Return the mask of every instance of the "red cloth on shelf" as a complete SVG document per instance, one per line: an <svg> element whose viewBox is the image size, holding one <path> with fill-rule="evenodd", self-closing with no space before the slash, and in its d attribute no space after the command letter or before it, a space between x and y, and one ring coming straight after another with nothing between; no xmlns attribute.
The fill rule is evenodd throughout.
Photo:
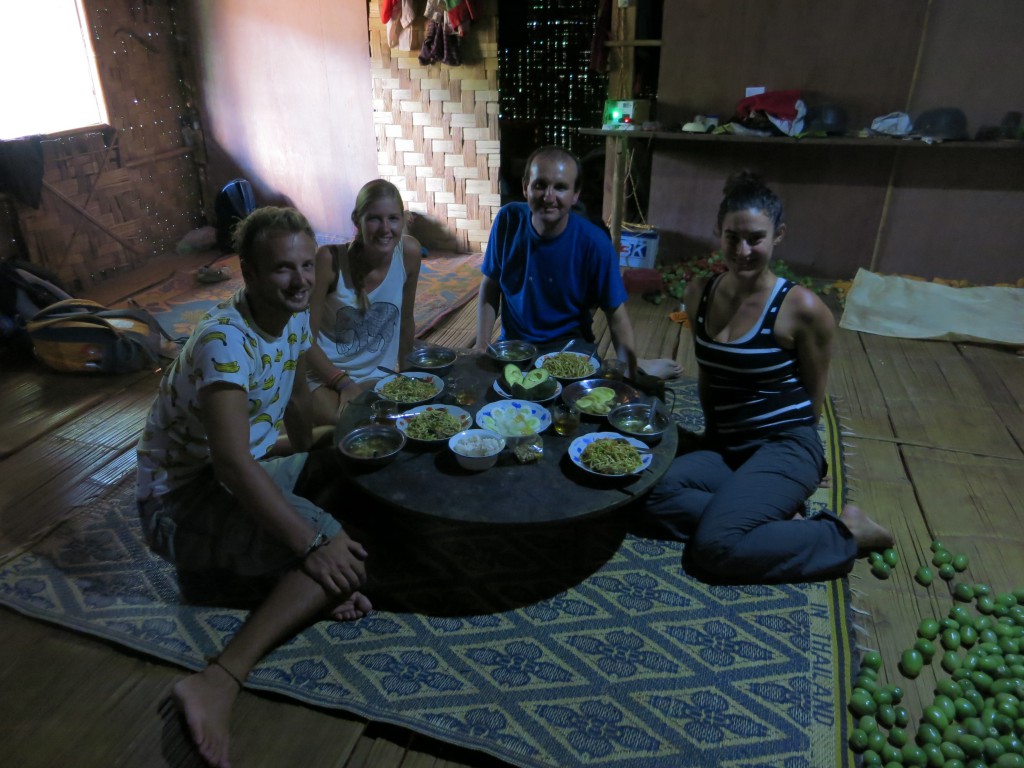
<svg viewBox="0 0 1024 768"><path fill-rule="evenodd" d="M398 0L380 0L380 15L382 23L388 23L392 18L394 9L398 2Z"/></svg>
<svg viewBox="0 0 1024 768"><path fill-rule="evenodd" d="M773 91L758 95L745 98L738 102L736 108L736 115L741 119L749 117L752 113L760 111L784 120L791 121L797 118L798 114L797 102L802 94L799 90L786 90L784 91Z"/></svg>

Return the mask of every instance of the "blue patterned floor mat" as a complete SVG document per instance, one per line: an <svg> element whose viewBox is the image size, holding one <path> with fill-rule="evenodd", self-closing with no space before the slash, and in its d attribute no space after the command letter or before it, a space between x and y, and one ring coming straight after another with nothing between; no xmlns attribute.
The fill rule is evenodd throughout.
<svg viewBox="0 0 1024 768"><path fill-rule="evenodd" d="M514 530L396 518L394 513L366 507L355 518L373 536L374 520L391 543L369 544L376 581L368 590L380 610L354 623L319 622L269 655L253 672L246 686L405 727L438 739L487 752L515 765L551 768L578 765L641 768L692 766L793 767L847 766L845 701L850 653L845 582L770 586L711 586L685 575L680 566L682 545L633 535L629 509L603 522ZM82 510L29 549L0 559L0 602L22 613L87 633L191 669L199 669L241 625L244 610L182 604L173 568L149 553L140 536L130 483ZM837 451L836 423L828 417L822 438ZM841 493L841 476L825 494ZM408 532L395 542L395 530Z"/></svg>

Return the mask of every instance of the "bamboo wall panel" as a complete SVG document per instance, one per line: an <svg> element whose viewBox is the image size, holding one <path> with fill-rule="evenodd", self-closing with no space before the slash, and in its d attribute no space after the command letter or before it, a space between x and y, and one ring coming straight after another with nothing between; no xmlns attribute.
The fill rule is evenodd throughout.
<svg viewBox="0 0 1024 768"><path fill-rule="evenodd" d="M109 129L83 130L43 140L44 168L42 199L38 210L19 203L17 215L31 260L57 273L75 293L122 270L137 267L146 257L171 249L182 236L200 223L202 208L199 179L200 172L192 148L201 144L190 102L187 59L182 54L175 3L94 5L86 2L86 15L108 112Z"/></svg>
<svg viewBox="0 0 1024 768"><path fill-rule="evenodd" d="M485 248L494 214L500 206L499 184L500 146L498 127L498 57L496 0L481 3L482 17L474 21L461 41L462 65L453 67L441 63L422 65L418 59L426 20L417 19L412 49L407 51L389 46L387 29L380 19L378 3L370 3L369 25L375 129L377 141L379 174L399 186L408 210L434 219L453 233L460 248L477 252Z"/></svg>

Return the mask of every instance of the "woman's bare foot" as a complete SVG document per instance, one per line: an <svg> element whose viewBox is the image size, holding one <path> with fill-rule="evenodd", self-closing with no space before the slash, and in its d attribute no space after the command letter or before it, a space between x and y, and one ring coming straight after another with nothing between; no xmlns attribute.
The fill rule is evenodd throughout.
<svg viewBox="0 0 1024 768"><path fill-rule="evenodd" d="M664 380L678 378L682 373L682 368L675 360L667 359L645 359L643 360L638 360L638 368L642 369L648 375Z"/></svg>
<svg viewBox="0 0 1024 768"><path fill-rule="evenodd" d="M346 601L328 611L328 618L333 620L342 621L350 621L363 617L372 611L372 605L368 598L360 592L357 591L352 593Z"/></svg>
<svg viewBox="0 0 1024 768"><path fill-rule="evenodd" d="M839 517L850 531L858 545L859 554L891 547L894 542L891 532L874 521L857 507L852 505L846 505Z"/></svg>
<svg viewBox="0 0 1024 768"><path fill-rule="evenodd" d="M229 727L231 710L240 690L239 683L221 667L211 663L204 671L190 675L174 685L172 696L175 706L185 719L191 736L202 758L213 768L230 768L229 747Z"/></svg>

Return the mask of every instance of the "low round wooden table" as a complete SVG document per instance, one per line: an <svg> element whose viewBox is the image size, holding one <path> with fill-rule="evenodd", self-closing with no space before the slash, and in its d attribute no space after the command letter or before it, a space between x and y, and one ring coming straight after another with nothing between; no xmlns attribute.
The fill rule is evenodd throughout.
<svg viewBox="0 0 1024 768"><path fill-rule="evenodd" d="M644 493L665 473L675 455L678 436L674 425L669 427L660 441L653 446L653 460L648 470L627 478L603 478L586 472L571 462L567 452L573 438L592 431L614 431L603 418L584 416L581 428L570 437L558 436L550 426L542 435L544 451L541 461L521 465L506 448L493 468L480 472L470 472L461 468L445 443L422 447L411 440L391 464L367 470L345 461L346 471L353 482L370 496L400 509L458 521L481 523L528 524L561 522L614 510ZM452 403L448 383L456 376L471 390L476 402L461 406L473 415L486 402L503 399L492 388L502 366L485 355L461 355L446 380L446 389L437 401ZM336 439L371 419L370 405L379 398L370 391L355 399L344 411L335 431Z"/></svg>

